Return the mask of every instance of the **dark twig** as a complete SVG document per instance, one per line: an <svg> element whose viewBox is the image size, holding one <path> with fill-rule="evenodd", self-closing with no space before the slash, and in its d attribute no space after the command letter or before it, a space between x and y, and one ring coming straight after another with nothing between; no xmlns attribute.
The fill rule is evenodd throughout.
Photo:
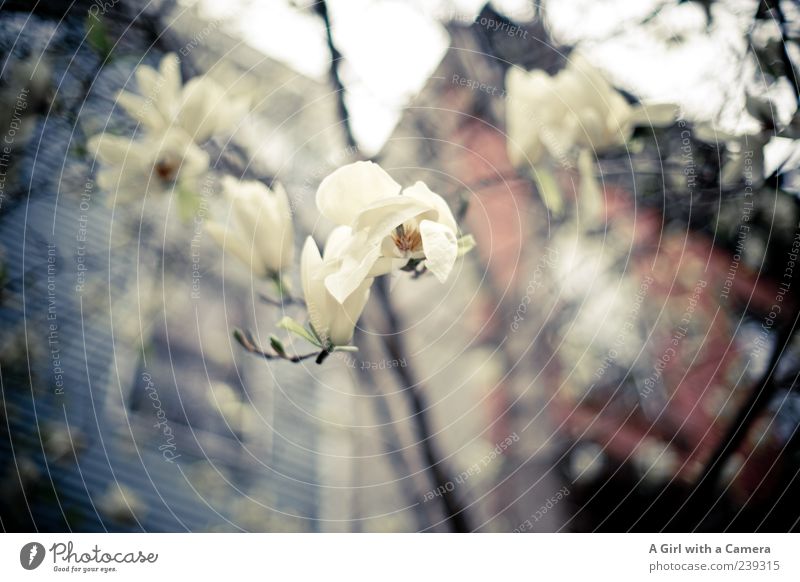
<svg viewBox="0 0 800 582"><path fill-rule="evenodd" d="M432 434L427 414L427 406L422 395L423 388L413 377L408 367L397 366L392 368L403 388L402 392L407 398L413 413L412 417L417 434L418 444L422 449L426 464L436 488L443 493L441 497L448 525L453 532L464 533L471 531L465 509L460 506L452 491L447 489L446 485L449 481L445 474L443 463L434 450ZM407 352L402 337L399 333L400 325L389 298L388 283L384 276L375 281L375 293L388 320L389 329L383 334L383 341L391 359L401 360Z"/></svg>
<svg viewBox="0 0 800 582"><path fill-rule="evenodd" d="M313 358L317 358L317 363L321 363L330 352L323 350L301 355L290 355L284 352L282 353L275 351L269 352L258 346L249 332L244 332L240 330L235 330L233 334L237 342L248 352L268 360L272 360L281 359L296 363L305 360ZM322 354L326 354L325 358Z"/></svg>
<svg viewBox="0 0 800 582"><path fill-rule="evenodd" d="M325 24L327 45L331 56L330 76L335 92L337 103L338 114L342 122L342 126L346 143L349 148L357 149L358 145L353 135L351 126L349 122L349 113L345 101L345 89L339 73L339 69L342 57L333 40L332 31L327 5L325 0L320 0L314 4L314 10L322 19Z"/></svg>
<svg viewBox="0 0 800 582"><path fill-rule="evenodd" d="M264 303L279 307L284 307L290 305L306 306L306 305L304 300L299 298L287 295L284 295L282 299L276 299L259 292L259 299Z"/></svg>

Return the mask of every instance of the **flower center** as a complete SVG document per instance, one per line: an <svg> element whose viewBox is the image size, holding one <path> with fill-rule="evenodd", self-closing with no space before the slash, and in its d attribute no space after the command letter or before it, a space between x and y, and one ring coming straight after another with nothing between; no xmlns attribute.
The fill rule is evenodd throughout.
<svg viewBox="0 0 800 582"><path fill-rule="evenodd" d="M177 177L180 164L180 159L173 154L165 154L164 156L158 159L154 167L157 176L162 180L168 182L174 182Z"/></svg>
<svg viewBox="0 0 800 582"><path fill-rule="evenodd" d="M395 229L394 233L392 235L392 239L397 249L403 252L415 252L422 249L422 242L421 235L416 228L407 228L403 225L399 225Z"/></svg>

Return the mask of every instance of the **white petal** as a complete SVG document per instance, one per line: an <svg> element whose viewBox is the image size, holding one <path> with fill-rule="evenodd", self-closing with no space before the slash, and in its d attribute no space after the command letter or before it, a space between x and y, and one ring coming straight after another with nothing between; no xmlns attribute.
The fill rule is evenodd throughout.
<svg viewBox="0 0 800 582"><path fill-rule="evenodd" d="M129 137L114 136L109 134L101 134L91 137L88 143L88 150L103 162L107 164L121 164L125 162L131 151L135 142Z"/></svg>
<svg viewBox="0 0 800 582"><path fill-rule="evenodd" d="M196 177L203 173L207 170L210 160L208 153L203 150L196 145L185 132L177 128L170 128L159 138L154 138L153 141L156 145L154 156L156 158L164 153L170 153L181 158L181 166L179 170L181 177Z"/></svg>
<svg viewBox="0 0 800 582"><path fill-rule="evenodd" d="M399 194L401 187L378 165L372 162L359 161L339 168L323 180L318 189L316 196L316 203L323 216L338 224L351 224L365 207L377 200Z"/></svg>
<svg viewBox="0 0 800 582"><path fill-rule="evenodd" d="M328 312L328 299L322 278L323 274L323 262L313 238L309 236L306 240L301 255L301 277L304 296L310 321L318 333L326 335L330 325L330 316Z"/></svg>
<svg viewBox="0 0 800 582"><path fill-rule="evenodd" d="M181 87L180 61L175 53L169 53L162 58L159 68L161 87L159 93L160 103L165 106L165 109L173 105L178 98Z"/></svg>
<svg viewBox="0 0 800 582"><path fill-rule="evenodd" d="M359 233L358 237L353 237L344 251L339 268L325 278L325 287L339 303L344 303L348 298L362 283L368 277L373 266L380 256L380 245L366 243L364 233Z"/></svg>
<svg viewBox="0 0 800 582"><path fill-rule="evenodd" d="M181 178L188 178L192 177L197 178L206 172L209 166L210 158L208 153L193 144L189 144L183 151L183 161L181 169Z"/></svg>
<svg viewBox="0 0 800 582"><path fill-rule="evenodd" d="M370 289L373 279L370 278L363 281L344 303L340 305L335 303L329 305L334 314L329 329L329 339L335 345L347 345L352 338L354 329L369 297ZM329 298L330 302L334 298Z"/></svg>
<svg viewBox="0 0 800 582"><path fill-rule="evenodd" d="M266 270L264 266L252 252L252 250L245 241L240 238L238 233L216 222L210 222L206 224L206 230L225 252L234 256L238 259L256 275L262 277L266 275Z"/></svg>
<svg viewBox="0 0 800 582"><path fill-rule="evenodd" d="M458 252L458 244L455 234L448 226L424 219L420 224L420 229L426 260L426 266L436 277L441 283L445 282L451 271L456 260Z"/></svg>
<svg viewBox="0 0 800 582"><path fill-rule="evenodd" d="M141 65L136 68L134 74L137 82L138 92L142 97L155 103L160 92L164 89L162 79L159 73L154 69L147 65Z"/></svg>
<svg viewBox="0 0 800 582"><path fill-rule="evenodd" d="M183 90L180 107L178 114L178 122L185 131L198 143L202 143L212 136L217 126L219 116L224 105L224 98L222 89L208 77L196 77L187 83Z"/></svg>
<svg viewBox="0 0 800 582"><path fill-rule="evenodd" d="M125 91L120 91L117 96L117 102L131 117L139 122L147 128L154 131L162 130L167 123L157 108L156 104L152 99L148 99Z"/></svg>
<svg viewBox="0 0 800 582"><path fill-rule="evenodd" d="M551 78L541 71L533 71L529 73L512 66L506 76L506 88L509 98L505 101L506 109L506 131L508 136L507 143L509 158L514 166L522 166L537 162L544 152L540 138L541 126L546 116L543 117L541 104L555 104L550 93Z"/></svg>
<svg viewBox="0 0 800 582"><path fill-rule="evenodd" d="M631 109L630 120L633 125L651 127L665 127L671 125L675 120L678 112L678 108L675 104L664 103L660 104L642 104Z"/></svg>
<svg viewBox="0 0 800 582"><path fill-rule="evenodd" d="M426 214L425 218L441 223L451 228L452 232L457 232L458 228L452 212L446 201L439 195L431 191L424 182L418 181L412 186L404 189L403 194L405 196L417 199L429 205L434 211L435 216L429 216Z"/></svg>
<svg viewBox="0 0 800 582"><path fill-rule="evenodd" d="M226 198L230 200L233 206L237 227L240 231L240 237L257 250L257 258L268 270L279 271L290 262L293 256L293 229L288 209L274 192L261 182L250 180L239 181L227 175L223 180L223 186ZM281 192L285 199L285 193L282 189Z"/></svg>
<svg viewBox="0 0 800 582"><path fill-rule="evenodd" d="M404 265L408 263L408 258L394 258L380 257L373 265L369 273L369 277L375 277L385 275L401 269Z"/></svg>
<svg viewBox="0 0 800 582"><path fill-rule="evenodd" d="M292 213L287 193L280 183L276 183L272 190L277 209L277 219L280 225L280 249L279 270L290 266L294 258L294 230Z"/></svg>
<svg viewBox="0 0 800 582"><path fill-rule="evenodd" d="M99 171L97 175L97 184L103 190L112 195L105 200L109 205L113 202L115 198L129 200L133 200L144 196L145 186L139 173L132 173L123 166L113 166Z"/></svg>
<svg viewBox="0 0 800 582"><path fill-rule="evenodd" d="M573 53L567 67L563 72L566 79L571 73L583 87L583 91L579 93L567 92L566 98L583 96L593 102L598 109L608 109L609 106L608 101L609 97L616 92L607 80L603 73L593 65L580 53Z"/></svg>
<svg viewBox="0 0 800 582"><path fill-rule="evenodd" d="M352 229L347 226L338 226L331 231L326 241L324 251L324 258L326 262L329 262L341 259L344 252L351 240L352 236Z"/></svg>
<svg viewBox="0 0 800 582"><path fill-rule="evenodd" d="M359 214L353 225L353 231L364 231L368 233L368 242L373 243L380 242L398 226L422 214L433 210L430 204L415 198L402 195L398 195L379 200L370 205Z"/></svg>

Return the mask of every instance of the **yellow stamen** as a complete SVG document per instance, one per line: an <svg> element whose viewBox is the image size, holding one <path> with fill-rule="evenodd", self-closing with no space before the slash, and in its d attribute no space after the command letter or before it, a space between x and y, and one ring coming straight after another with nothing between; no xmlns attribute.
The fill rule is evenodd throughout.
<svg viewBox="0 0 800 582"><path fill-rule="evenodd" d="M422 249L422 242L421 235L418 230L414 228L406 230L402 224L396 228L392 238L395 245L401 252L415 252Z"/></svg>

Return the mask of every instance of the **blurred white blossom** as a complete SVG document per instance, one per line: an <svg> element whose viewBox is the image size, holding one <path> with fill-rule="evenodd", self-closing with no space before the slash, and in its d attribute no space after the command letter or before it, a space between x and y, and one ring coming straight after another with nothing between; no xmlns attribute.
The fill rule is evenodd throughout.
<svg viewBox="0 0 800 582"><path fill-rule="evenodd" d="M157 133L173 127L181 128L197 143L203 143L214 135L232 133L247 112L247 102L240 97L229 94L223 86L207 75L198 76L182 84L178 57L173 52L164 56L157 70L147 65L137 66L135 73L139 94L121 90L117 97L117 102L148 131Z"/></svg>
<svg viewBox="0 0 800 582"><path fill-rule="evenodd" d="M257 275L263 277L276 274L290 265L294 257L292 217L288 197L283 187L278 184L272 190L260 182L247 180L241 181L226 175L222 180L224 195L231 208L231 215L224 224L218 221L209 222L206 226L209 233L224 250L237 257Z"/></svg>
<svg viewBox="0 0 800 582"><path fill-rule="evenodd" d="M105 133L90 138L88 148L103 164L97 175L97 182L103 189L116 194L116 198L123 202L141 199L146 194L160 194L184 187L188 192L195 192L200 177L205 174L209 166L209 155L194 144L186 133L178 129L170 129L161 134L145 136L143 140L134 140L128 137L115 136Z"/></svg>
<svg viewBox="0 0 800 582"><path fill-rule="evenodd" d="M567 67L553 77L541 70L525 71L516 67L510 68L506 76L507 102L506 123L509 157L515 166L537 163L547 156L562 162L573 159L575 148L589 148L597 150L624 145L638 125L666 126L674 121L676 110L675 105L667 104L634 106L628 103L622 95L612 87L602 74L581 55L577 54L572 56Z"/></svg>
<svg viewBox="0 0 800 582"><path fill-rule="evenodd" d="M368 299L373 278L361 278L355 288L343 302L338 301L327 289L326 280L330 275L342 268L342 264L345 259L343 254L352 238L352 233L349 227L341 226L334 229L329 236L324 249L324 257L320 255L318 248L312 237L307 238L301 255L301 274L303 291L310 321L315 331L324 342L337 346L348 344L352 337L355 326Z"/></svg>
<svg viewBox="0 0 800 582"><path fill-rule="evenodd" d="M459 253L456 221L445 200L420 181L404 190L376 163L360 161L341 167L325 178L320 185L316 197L317 206L322 214L335 223L351 227L351 236L342 242L339 268L325 275L325 287L338 302L344 302L358 289L366 278L388 273L407 264L411 259L424 260L426 267L443 283L452 270Z"/></svg>

